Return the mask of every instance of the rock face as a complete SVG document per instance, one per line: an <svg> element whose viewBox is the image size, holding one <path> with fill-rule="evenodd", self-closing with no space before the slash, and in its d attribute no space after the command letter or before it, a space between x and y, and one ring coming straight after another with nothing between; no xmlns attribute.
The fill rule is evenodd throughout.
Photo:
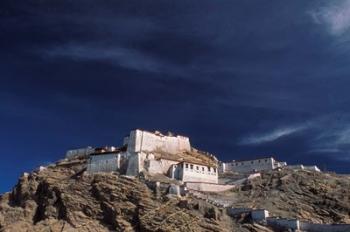
<svg viewBox="0 0 350 232"><path fill-rule="evenodd" d="M289 218L296 218L317 223L321 223L330 224L334 223L339 224L343 223L350 224L350 178L347 176L342 176L330 173L324 173L305 171L301 170L297 171L283 169L280 171L271 171L263 172L260 178L256 178L242 184L239 189L227 193L219 194L218 198L232 199L234 207L262 208L267 209L271 215Z"/></svg>
<svg viewBox="0 0 350 232"><path fill-rule="evenodd" d="M187 202L185 205L177 199L158 198L148 186L138 178L129 178L116 174L104 174L88 175L80 171L84 167L78 162L72 166L68 164L49 167L47 169L22 176L12 192L2 195L0 201L0 231L122 231L225 231L222 227L220 221L206 218L200 211L196 210Z"/></svg>
<svg viewBox="0 0 350 232"><path fill-rule="evenodd" d="M10 193L3 194L0 198L0 232L11 231L21 232L42 231L151 231L238 231L246 232L251 231L272 231L271 229L252 223L247 215L242 215L236 218L232 218L226 215L225 210L216 207L198 199L189 197L186 199L170 198L163 192L155 191L143 177L137 178L131 178L114 173L90 175L83 171L86 160L82 159L60 162L29 174L24 174ZM240 190L235 190L215 195L218 197L234 199L236 207L264 207L277 216L293 216L319 222L349 222L350 203L350 180L346 177L338 177L329 174L285 171L279 172L275 171L262 174L262 178L257 178L241 186Z"/></svg>

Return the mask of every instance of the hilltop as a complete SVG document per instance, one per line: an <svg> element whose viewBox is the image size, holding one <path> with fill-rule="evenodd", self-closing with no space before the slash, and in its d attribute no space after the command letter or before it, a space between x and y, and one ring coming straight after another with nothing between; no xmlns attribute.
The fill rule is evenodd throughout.
<svg viewBox="0 0 350 232"><path fill-rule="evenodd" d="M11 192L3 194L0 199L0 231L151 231L273 231L273 229L252 223L248 216L243 214L235 218L229 217L222 208L191 196L180 198L167 195L167 188L163 188L160 192L151 187L152 180L145 175L141 175L133 178L122 175L116 172L111 173L87 174L84 165L86 161L83 157L69 161L59 162L31 173L23 175ZM212 194L206 193L210 196L218 199L231 201L234 207L244 207L267 208L273 216L296 217L316 222L331 223L349 223L350 217L350 177L333 174L283 169L279 170L263 172L260 177L245 181L234 189L225 192ZM226 174L225 180L234 179L234 175Z"/></svg>

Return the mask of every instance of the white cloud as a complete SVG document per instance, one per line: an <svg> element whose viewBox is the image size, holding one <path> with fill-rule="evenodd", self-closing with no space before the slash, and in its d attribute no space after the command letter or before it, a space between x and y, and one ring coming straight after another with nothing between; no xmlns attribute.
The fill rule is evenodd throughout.
<svg viewBox="0 0 350 232"><path fill-rule="evenodd" d="M44 54L50 57L65 57L76 60L104 60L128 68L139 70L143 70L155 72L159 72L161 68L158 62L151 57L148 57L142 54L135 50L128 49L119 47L105 48L100 48L91 46L87 46L71 44L69 45L59 46L44 51Z"/></svg>
<svg viewBox="0 0 350 232"><path fill-rule="evenodd" d="M261 144L274 141L285 136L287 136L306 129L309 127L306 123L305 125L298 125L293 127L289 127L279 128L264 134L252 135L247 137L240 140L239 144L242 145L254 145Z"/></svg>
<svg viewBox="0 0 350 232"><path fill-rule="evenodd" d="M320 7L319 9L311 11L311 15L315 23L320 24L324 24L329 32L331 34L335 36L339 36L343 35L348 32L349 32L350 28L350 0L340 0L336 1L329 1L329 5L324 7Z"/></svg>
<svg viewBox="0 0 350 232"><path fill-rule="evenodd" d="M350 127L348 127L346 128L341 131L340 132L336 141L337 144L350 144Z"/></svg>
<svg viewBox="0 0 350 232"><path fill-rule="evenodd" d="M310 153L337 153L341 152L341 150L336 148L316 148L314 149L309 150L311 151L307 151Z"/></svg>
<svg viewBox="0 0 350 232"><path fill-rule="evenodd" d="M100 47L89 45L66 44L60 46L52 47L42 51L40 51L43 56L47 58L58 58L62 57L78 61L88 61L90 60L107 62L114 65L134 70L141 71L151 72L156 73L169 73L177 75L182 76L186 75L183 67L179 67L173 64L167 62L149 54L145 54L135 49L132 49L114 46L110 47Z"/></svg>
<svg viewBox="0 0 350 232"><path fill-rule="evenodd" d="M350 161L350 126L347 122L341 121L335 124L337 125L332 125L332 123L324 124L321 129L322 131L317 137L310 141L310 148L309 153L322 153L326 154L334 159L339 160Z"/></svg>

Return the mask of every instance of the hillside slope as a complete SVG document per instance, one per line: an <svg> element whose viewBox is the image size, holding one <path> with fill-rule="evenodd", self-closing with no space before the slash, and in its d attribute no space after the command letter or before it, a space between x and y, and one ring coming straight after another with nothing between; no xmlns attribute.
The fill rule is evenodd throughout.
<svg viewBox="0 0 350 232"><path fill-rule="evenodd" d="M206 206L199 207L198 202L185 201L174 198L168 198L164 195L159 198L140 178L128 178L116 173L89 175L84 172L83 165L86 160L76 160L68 163L62 163L22 176L12 192L2 195L0 199L0 231L96 231L232 231L234 226L239 231L250 231L237 225L228 218L220 220L215 213L207 214L214 209Z"/></svg>
<svg viewBox="0 0 350 232"><path fill-rule="evenodd" d="M85 159L77 159L69 162L63 161L21 177L12 192L3 194L0 198L0 231L54 231L173 231L238 231L242 232L255 231L272 231L272 230L252 223L245 214L234 219L226 215L225 211L199 199L189 197L185 199L168 197L164 191L160 194L154 191L143 177L139 178L130 178L114 173L89 175L84 172ZM349 223L350 178L328 174L283 170L263 173L262 178L257 178L243 184L237 189L219 194L210 194L220 199L230 199L235 207L247 207L266 208L275 216L298 217L317 222L338 223Z"/></svg>
<svg viewBox="0 0 350 232"><path fill-rule="evenodd" d="M314 172L299 170L297 171L293 170L283 169L279 171L267 171L262 173L261 177L256 178L244 183L236 190L219 194L215 196L220 199L230 199L235 207L263 208L268 210L274 216L278 216L288 218L297 218L318 223L346 223L350 224L350 176L343 176L330 173ZM229 178L229 174L224 177Z"/></svg>

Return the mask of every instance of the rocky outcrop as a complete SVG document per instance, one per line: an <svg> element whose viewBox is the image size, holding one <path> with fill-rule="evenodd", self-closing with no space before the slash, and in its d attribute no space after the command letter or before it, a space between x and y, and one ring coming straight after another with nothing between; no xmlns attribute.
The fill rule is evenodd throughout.
<svg viewBox="0 0 350 232"><path fill-rule="evenodd" d="M329 173L324 173L300 170L296 171L285 169L278 171L267 171L262 173L261 178L256 178L243 183L237 190L230 192L215 196L218 198L232 199L232 204L234 207L267 209L271 215L287 218L295 218L316 223L322 223L333 224L346 223L350 224L350 181L348 177Z"/></svg>
<svg viewBox="0 0 350 232"><path fill-rule="evenodd" d="M254 231L272 231L271 229L254 223L248 215L242 214L236 217L228 217L226 212L220 204L216 204L217 200L232 202L235 207L265 208L269 210L272 215L293 218L305 219L309 221L325 223L348 223L350 215L350 178L329 174L287 170L264 172L261 177L246 181L238 188L222 193L216 193L203 198L190 194L186 199L176 198L171 198L163 191L153 189L149 179L145 176L132 178L114 173L89 175L84 170L85 159L69 160L64 161L22 176L11 192L3 194L0 198L0 232L11 231L22 232L51 231L55 232L70 231L192 231L239 231L243 232Z"/></svg>
<svg viewBox="0 0 350 232"><path fill-rule="evenodd" d="M179 207L179 199L157 198L144 182L138 178L129 178L116 173L89 175L76 168L58 165L46 168L46 169L22 176L12 192L2 195L0 201L0 231L129 231L223 231L220 221L206 218L203 214L187 207Z"/></svg>

